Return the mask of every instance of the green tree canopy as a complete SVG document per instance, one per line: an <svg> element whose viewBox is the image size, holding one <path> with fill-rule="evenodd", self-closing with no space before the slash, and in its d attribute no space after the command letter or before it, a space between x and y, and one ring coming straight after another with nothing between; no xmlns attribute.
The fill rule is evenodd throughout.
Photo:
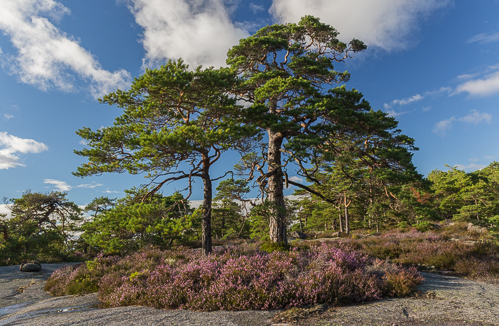
<svg viewBox="0 0 499 326"><path fill-rule="evenodd" d="M149 190L143 188L139 189L126 190L126 197L119 199L113 207L109 209L96 211L94 215L82 228L86 231L81 235L90 246L106 253L123 254L137 250L147 245L154 245L163 248L168 248L174 240L181 241L196 235L199 221L193 214L183 196L178 192L170 196L166 196L156 193L142 200ZM86 207L94 211L96 199ZM96 202L100 202L100 197Z"/></svg>
<svg viewBox="0 0 499 326"><path fill-rule="evenodd" d="M19 198L4 200L11 211L12 217L8 219L4 216L0 221L3 230L3 234L0 244L0 264L7 264L18 263L24 260L35 259L49 261L60 260L71 251L75 233L80 230L82 216L80 208L74 203L66 199L66 193L58 192L52 192L46 194L28 191Z"/></svg>
<svg viewBox="0 0 499 326"><path fill-rule="evenodd" d="M412 160L408 150L415 149L412 139L401 134L396 128L397 122L382 112L371 110L369 103L362 99L362 94L355 90L348 90L343 86L331 87L336 84L348 81L350 76L348 72L337 72L332 63L344 61L353 54L367 48L361 41L354 39L348 45L337 40L338 32L332 27L322 23L315 17L305 15L298 24L289 24L266 26L253 35L243 40L229 51L227 63L237 70L242 79L238 92L238 98L251 104L245 112L245 121L267 132L268 142L263 156L265 163L254 162L250 166L261 173L257 180L266 191L272 213L270 219L270 240L274 242L287 242L283 185L285 178L291 185L304 186L287 178L287 164L291 161L297 162L299 171L310 181L319 180L313 176L325 162L335 162L339 153L352 148L351 153L371 166L386 165L383 173L388 174L400 164L405 165ZM384 161L371 154L371 149L376 149L376 155L384 156ZM311 165L316 166L312 172L307 168Z"/></svg>
<svg viewBox="0 0 499 326"><path fill-rule="evenodd" d="M85 127L76 133L88 142L89 147L75 153L88 158L90 162L80 166L74 174L81 177L108 172L128 172L132 174L146 172L154 187L144 198L157 192L165 183L187 179L189 195L182 200L187 200L192 192L193 178L202 178L204 185L203 220L203 248L205 253L211 252L211 228L212 178L210 174L210 167L219 160L223 152L232 149L245 150L249 136L255 135L255 129L238 119L240 107L236 105L235 99L229 95L235 85L235 75L230 69L207 69L203 70L199 67L191 72L182 60L169 62L161 68L147 71L133 82L129 91L119 90L104 97L103 102L123 108L123 114L116 119L114 125L95 131Z"/></svg>

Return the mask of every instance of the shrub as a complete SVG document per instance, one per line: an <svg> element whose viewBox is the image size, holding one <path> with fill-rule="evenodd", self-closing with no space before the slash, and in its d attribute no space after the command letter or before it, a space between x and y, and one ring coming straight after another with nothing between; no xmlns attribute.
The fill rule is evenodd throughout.
<svg viewBox="0 0 499 326"><path fill-rule="evenodd" d="M210 256L202 256L200 251L188 250L181 248L165 251L150 249L123 258L99 256L85 267L79 267L73 270L67 268L56 271L50 280L51 286L47 289L53 293L67 293L67 288L72 286L80 276L86 275L90 281L98 279L100 300L108 307L132 305L141 305L159 308L175 308L210 311L217 310L279 309L321 303L335 304L379 299L384 293L388 295L405 295L421 280L417 272L410 270L404 273L401 267L391 273L372 273L367 267L371 260L366 254L354 250L346 246L334 246L323 244L306 250L293 249L286 251L275 250L270 253L241 246L226 248L216 248Z"/></svg>
<svg viewBox="0 0 499 326"><path fill-rule="evenodd" d="M411 293L414 289L416 285L420 284L424 279L418 273L416 268L412 267L407 269L400 269L396 271L387 271L384 277L386 281L387 288L386 289L390 296L398 297L405 296Z"/></svg>
<svg viewBox="0 0 499 326"><path fill-rule="evenodd" d="M489 258L484 258L480 259L472 257L468 259L462 259L456 262L455 267L456 272L467 276L473 279L487 278L492 277L499 277L499 261Z"/></svg>
<svg viewBox="0 0 499 326"><path fill-rule="evenodd" d="M261 244L260 249L266 252L271 253L275 251L283 251L281 252L289 251L290 247L291 246L284 243L279 243L265 242Z"/></svg>
<svg viewBox="0 0 499 326"><path fill-rule="evenodd" d="M429 230L431 230L430 229L432 225L433 224L428 221L420 221L419 223L415 225L417 231L421 232L425 232Z"/></svg>
<svg viewBox="0 0 499 326"><path fill-rule="evenodd" d="M98 279L93 275L90 272L85 264L80 264L78 265L67 265L55 271L46 283L44 288L52 294L57 296L89 293L98 292Z"/></svg>

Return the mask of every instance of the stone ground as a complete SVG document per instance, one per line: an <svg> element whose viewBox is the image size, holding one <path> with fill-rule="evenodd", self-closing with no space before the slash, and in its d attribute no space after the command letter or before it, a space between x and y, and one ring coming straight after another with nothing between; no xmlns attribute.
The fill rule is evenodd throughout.
<svg viewBox="0 0 499 326"><path fill-rule="evenodd" d="M453 325L499 325L499 286L455 277L436 274L424 273L425 282L418 287L419 295L409 298L388 299L356 305L337 307L317 306L284 311L198 312L179 310L162 310L136 306L105 309L97 309L98 300L96 294L78 296L52 297L43 290L44 283L53 271L64 264L43 264L42 272L38 273L21 273L18 266L0 267L0 325L169 325L199 325L203 326L218 325L236 326L267 325L281 326L290 325L319 325L323 326L346 325Z"/></svg>

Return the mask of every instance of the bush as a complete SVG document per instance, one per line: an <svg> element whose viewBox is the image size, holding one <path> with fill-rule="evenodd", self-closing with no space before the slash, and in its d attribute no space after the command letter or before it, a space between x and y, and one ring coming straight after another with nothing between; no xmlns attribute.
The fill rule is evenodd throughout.
<svg viewBox="0 0 499 326"><path fill-rule="evenodd" d="M390 296L399 297L406 296L411 293L414 289L416 285L420 284L424 280L418 273L416 268L412 267L408 269L399 269L397 272L387 271L384 277L387 286L386 290Z"/></svg>
<svg viewBox="0 0 499 326"><path fill-rule="evenodd" d="M291 247L290 245L283 243L279 243L265 242L261 244L260 249L266 252L271 253L275 251L279 251L284 252L289 251Z"/></svg>
<svg viewBox="0 0 499 326"><path fill-rule="evenodd" d="M85 266L66 268L56 271L47 284L47 290L54 294L68 293L78 289L76 284L98 280L100 300L108 307L132 305L141 305L159 308L176 308L207 311L218 310L279 309L320 303L335 304L379 299L384 294L397 296L408 294L421 280L417 272L410 270L406 272L400 267L389 273L372 273L366 268L371 260L367 255L343 246L337 247L323 244L299 251L295 248L288 251L276 250L270 253L243 246L225 248L217 248L210 256L202 256L199 251L180 249L164 251L149 249L124 258L100 256Z"/></svg>
<svg viewBox="0 0 499 326"><path fill-rule="evenodd" d="M68 265L56 270L45 284L45 290L56 296L67 295L90 293L97 292L98 290L98 279L93 275L90 272L85 264L81 264L77 265Z"/></svg>
<svg viewBox="0 0 499 326"><path fill-rule="evenodd" d="M427 232L432 227L432 223L431 223L428 221L420 221L419 223L415 225L417 231L422 232Z"/></svg>

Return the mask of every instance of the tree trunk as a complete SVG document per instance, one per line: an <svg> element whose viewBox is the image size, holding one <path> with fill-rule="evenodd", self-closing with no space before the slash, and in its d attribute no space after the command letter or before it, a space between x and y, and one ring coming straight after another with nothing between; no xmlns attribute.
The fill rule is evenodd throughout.
<svg viewBox="0 0 499 326"><path fill-rule="evenodd" d="M342 218L341 211L339 214L339 230L342 234L344 231L344 230Z"/></svg>
<svg viewBox="0 0 499 326"><path fill-rule="evenodd" d="M211 221L212 203L212 184L209 172L210 165L208 156L203 153L203 166L202 177L204 185L203 211L202 218L202 249L204 255L209 255L212 251Z"/></svg>
<svg viewBox="0 0 499 326"><path fill-rule="evenodd" d="M282 134L268 130L269 139L268 158L268 173L276 169L278 170L268 178L268 199L271 205L270 210L270 223L269 227L270 231L270 241L274 243L282 243L287 244L285 213L285 204L283 190L283 173L280 167L281 163L281 153L280 151L283 140Z"/></svg>
<svg viewBox="0 0 499 326"><path fill-rule="evenodd" d="M345 192L344 197L344 201L345 207L344 205L345 211L345 233L348 234L349 234L350 229L349 228L349 221L348 208L349 204L347 204L347 197Z"/></svg>

